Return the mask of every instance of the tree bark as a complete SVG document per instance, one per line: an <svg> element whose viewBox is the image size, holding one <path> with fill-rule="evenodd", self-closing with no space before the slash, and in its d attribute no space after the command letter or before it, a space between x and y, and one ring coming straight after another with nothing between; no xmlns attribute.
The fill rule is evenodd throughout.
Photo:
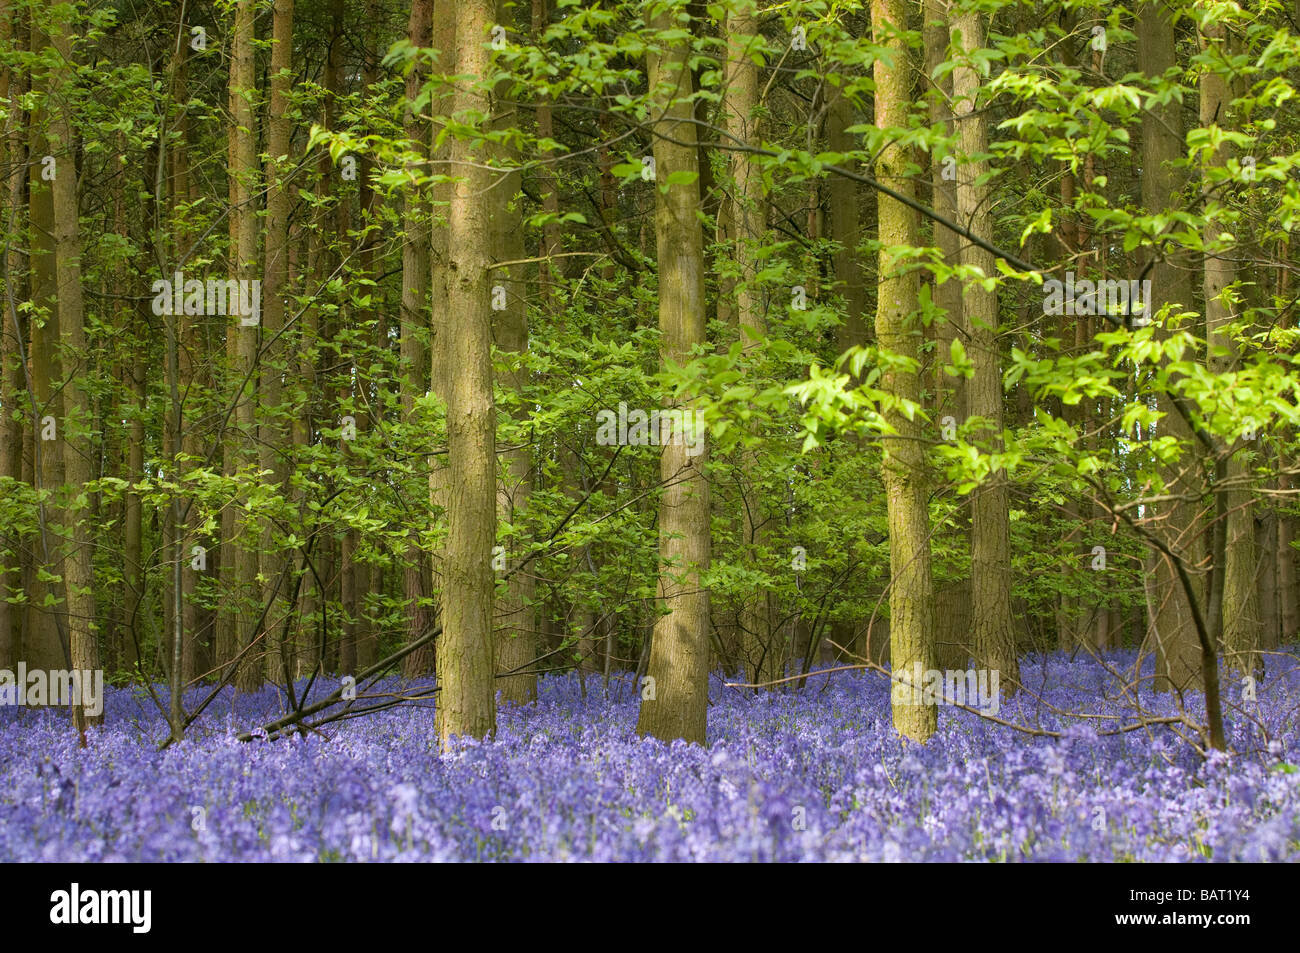
<svg viewBox="0 0 1300 953"><path fill-rule="evenodd" d="M1276 561L1280 629L1279 638L1282 645L1292 645L1300 629L1300 589L1297 584L1294 541L1295 537L1295 519L1285 513L1278 513L1277 548L1272 554ZM1284 474L1281 479L1281 489L1289 489L1293 484L1292 479ZM1283 463L1279 453L1279 469Z"/></svg>
<svg viewBox="0 0 1300 953"><path fill-rule="evenodd" d="M35 562L54 575L62 575L57 530L63 519L57 496L64 483L63 446L67 428L63 405L62 372L58 344L60 339L53 196L52 183L43 178L45 168L53 168L56 180L59 164L71 161L71 156L53 156L46 134L49 112L44 98L30 114L29 162L30 292L35 311L28 322L31 369L33 486L52 494L42 509ZM27 637L22 656L30 667L52 669L71 663L60 617L67 607L45 607L46 595L57 595L59 584L41 582L34 564L27 583ZM31 31L31 49L44 48L49 41L33 19ZM45 422L53 418L55 439L45 439ZM55 160L52 167L46 165L46 158Z"/></svg>
<svg viewBox="0 0 1300 953"><path fill-rule="evenodd" d="M282 363L287 352L282 340L285 317L285 297L288 291L289 224L291 197L282 169L290 163L292 121L288 111L292 84L294 0L274 0L267 123L266 202L266 225L263 276L262 339L259 396L263 411L259 437L259 469L272 475L264 478L280 486L286 497L291 495L288 432L282 418ZM280 645L281 615L286 609L283 590L275 594L285 556L277 550L273 520L262 520L260 552L262 563L261 605L273 604L266 617L265 676L274 682L283 683L292 647Z"/></svg>
<svg viewBox="0 0 1300 953"><path fill-rule="evenodd" d="M1256 668L1256 650L1260 635L1258 592L1255 581L1256 566L1254 504L1250 490L1236 487L1227 490L1226 540L1223 565L1214 565L1212 572L1223 572L1222 627L1222 652L1226 666L1248 675ZM1203 259L1203 290L1206 312L1205 323L1208 348L1207 364L1211 374L1229 373L1238 360L1238 349L1227 328L1233 319L1229 302L1224 297L1225 290L1237 280L1236 269L1228 254L1209 251ZM1225 126L1231 100L1224 75L1209 67L1202 72L1200 84L1200 122L1202 127ZM1226 56L1225 31L1221 23L1209 23L1200 36L1205 53L1215 50ZM1239 452L1227 461L1227 480L1240 485L1247 477L1247 467ZM1211 249L1220 242L1222 230L1212 219L1203 227L1203 244ZM1227 159L1228 149L1222 145L1208 161L1219 165Z"/></svg>
<svg viewBox="0 0 1300 953"><path fill-rule="evenodd" d="M449 278L446 310L457 319L447 327L446 366L457 369L447 382L449 481L447 496L449 528L444 566L443 629L437 654L438 685L437 731L444 747L456 736L482 738L495 733L496 716L492 636L494 583L491 561L495 537L496 499L495 417L491 359L490 212L491 190L504 187L467 140L457 139L451 149L456 178L448 212ZM486 39L495 18L494 0L466 0L456 6L457 46L456 73L462 77L454 101L456 114L489 113L483 87L492 66Z"/></svg>
<svg viewBox="0 0 1300 953"><path fill-rule="evenodd" d="M759 269L756 250L765 230L765 201L761 166L753 153L733 152L730 159L733 189L728 211L734 239L734 259L741 274L735 286L736 315L744 357L754 361L768 332L763 303L755 286ZM723 123L730 142L758 146L760 67L754 60L760 39L755 5L749 0L742 0L742 5L728 14L726 25L727 55L725 91L722 107ZM762 589L746 596L738 617L748 682L759 684L778 679L784 674L785 654L774 623L773 595ZM741 451L742 543L752 563L765 550L768 518L758 483L761 476L760 456L753 450ZM848 195L838 196L856 210L856 196L849 182ZM848 319L855 329L861 329L860 311ZM850 248L846 261L851 271L857 260ZM854 236L846 235L844 241L854 243ZM860 286L860 279L849 284Z"/></svg>
<svg viewBox="0 0 1300 953"><path fill-rule="evenodd" d="M448 399L447 353L451 334L452 316L449 310L448 293L451 279L449 254L450 249L446 216L452 192L452 183L442 182L433 186L434 220L429 249L431 313L430 390L445 407ZM433 44L438 53L436 72L444 76L454 75L456 68L457 17L450 12L448 0L435 0L433 23ZM436 518L446 513L449 469L444 457L432 457L430 461L429 482L430 507ZM432 571L431 585L435 604L441 612L441 592L446 589L445 547L429 554ZM431 134L436 137L443 127L435 117L450 115L454 107L455 90L448 85L434 94L432 111L435 118ZM436 643L409 656L406 673L413 675L436 669ZM451 144L449 140L436 148L431 147L432 167L436 173L448 174Z"/></svg>
<svg viewBox="0 0 1300 953"><path fill-rule="evenodd" d="M430 262L430 209L423 189L409 189L405 196L403 208L402 298L401 305L399 399L403 417L409 422L414 417L416 400L428 390L429 362L427 349L421 337L429 306ZM416 641L432 627L434 620L430 603L432 570L428 555L420 548L414 532L404 555L403 590L409 616L407 642ZM406 76L405 137L421 159L427 159L429 152L429 126L410 105L414 102L428 76L427 68L416 66ZM427 49L432 41L433 0L413 0L408 25L408 41L418 49ZM431 654L419 648L404 660L403 674L408 678L423 675L431 670Z"/></svg>
<svg viewBox="0 0 1300 953"><path fill-rule="evenodd" d="M512 573L497 603L498 624L494 633L497 673L519 672L498 681L503 703L525 704L536 699L537 677L532 671L536 652L536 615L533 605L535 585L531 568ZM525 356L529 342L525 266L517 264L493 271L491 283L505 288L505 309L496 313L494 339L503 360L510 363L501 382L502 390L512 392L518 400L512 412L516 420L525 425L532 414L524 396L529 379ZM525 257L521 208L519 158L515 149L501 144L494 150L496 161L504 168L516 169L508 174L497 173L502 181L490 198L494 261L520 261ZM532 447L525 446L505 452L497 488L497 516L509 525L520 525L528 509L534 475ZM518 117L498 106L497 127L505 129ZM498 22L505 22L508 12L505 0L498 0ZM521 556L506 546L508 568ZM504 97L509 88L504 84L497 92Z"/></svg>
<svg viewBox="0 0 1300 953"><path fill-rule="evenodd" d="M659 507L659 604L665 612L655 622L647 671L653 692L642 691L637 733L666 740L679 739L701 744L706 743L710 620L708 593L700 582L710 563L709 487L702 472L707 460L703 433L698 433L701 453L688 457L685 442L675 439L661 448L660 475L664 488ZM688 64L688 48L679 43L671 50L652 50L648 55L648 81L657 117L653 149L656 171L654 190L662 360L685 364L693 347L705 343L703 230L697 216L700 205L697 137L691 101L692 79ZM667 30L675 24L671 12L661 10L651 22L654 30ZM694 420L694 404L688 401L680 407L686 420ZM667 184L673 173L685 173L690 180Z"/></svg>
<svg viewBox="0 0 1300 953"><path fill-rule="evenodd" d="M50 76L50 153L58 158L58 168L52 185L57 294L61 340L67 360L61 440L64 450L65 477L74 497L64 512L63 535L68 549L64 572L71 667L78 672L99 670L91 533L87 486L93 478L94 442L86 384L90 372L86 339L74 141L71 121L74 54L67 20L59 20L53 30L52 41L57 63ZM73 722L79 730L102 721L102 714L90 714L77 698L73 700Z"/></svg>
<svg viewBox="0 0 1300 953"><path fill-rule="evenodd" d="M1156 658L1154 690L1164 692L1199 688L1202 682L1201 651L1189 601L1173 565L1165 555L1153 554L1147 588L1150 623L1147 644L1154 643ZM1181 191L1182 175L1170 165L1183 156L1183 126L1180 103L1155 103L1143 114L1141 204L1152 214L1167 207ZM1160 76L1175 65L1176 32L1161 4L1149 2L1139 7L1138 68L1148 76ZM1196 571L1203 548L1192 504L1174 503L1151 508L1157 524L1153 530ZM1151 288L1158 299L1151 303L1152 314L1165 303L1175 305L1172 312L1193 307L1193 293L1186 269L1160 257L1150 267ZM1186 447L1193 435L1167 397L1160 396L1156 407L1162 415L1155 432L1174 436ZM1194 468L1189 460L1182 468L1168 466L1162 474L1171 492L1194 493L1189 478ZM1203 576L1193 575L1198 601L1204 601Z"/></svg>
<svg viewBox="0 0 1300 953"><path fill-rule="evenodd" d="M886 488L890 547L890 635L894 686L892 708L894 727L901 735L924 743L938 727L936 706L916 703L922 686L914 684L914 666L919 662L923 671L934 668L934 595L931 569L926 458L919 419L910 419L895 407L884 416L893 433L883 439L882 476ZM891 365L884 375L882 388L900 400L921 403L919 329L909 326L919 304L918 274L889 249L917 246L919 225L917 213L901 202L883 194L878 197L878 237L880 242L877 310L875 320L877 342L882 351L908 360L909 366ZM911 83L908 48L905 37L907 3L903 0L871 0L872 26L875 41L887 54L874 62L876 127L887 130L908 128ZM876 179L907 198L915 198L915 184L905 173L912 160L907 147L893 141L880 151L875 162Z"/></svg>
<svg viewBox="0 0 1300 953"><path fill-rule="evenodd" d="M973 618L973 653L977 666L1000 673L999 684L1004 695L1014 695L1020 679L1011 607L1011 569L1009 495L1005 470L997 467L972 494L971 555ZM985 424L973 438L984 444L987 452L1000 453L1003 449L1003 397L998 338L999 306L996 292L972 281L962 288L962 307L973 375L968 384L969 410ZM988 150L987 120L979 108L980 75L975 68L964 62L953 71L955 111L962 157L957 178L958 219L977 236L991 243L993 236L991 189L981 180L989 171L989 162L982 157ZM981 12L963 12L956 18L954 32L960 36L960 47L970 55L984 46L984 27ZM993 255L969 242L961 248L961 264L979 268L986 277L997 275Z"/></svg>
<svg viewBox="0 0 1300 953"><path fill-rule="evenodd" d="M0 302L0 477L22 481L23 445L22 422L14 410L23 403L24 378L22 338L24 332L16 303L23 300L25 279L22 257L16 243L10 242L4 252L4 300ZM21 612L8 600L21 591L20 545L16 535L0 537L0 668L12 670L22 650L20 620ZM5 220L0 226L10 235L20 234L18 219L23 203L23 186L26 163L26 144L19 132L23 116L22 109L9 108L0 145L0 168L8 170L2 186L6 197ZM0 0L0 46L20 50L19 14L8 0ZM0 100L13 102L26 91L26 75L7 67L0 71Z"/></svg>
<svg viewBox="0 0 1300 953"><path fill-rule="evenodd" d="M235 6L229 79L229 106L231 115L229 177L232 264L237 280L253 280L257 267L258 224L255 205L257 160L253 98L256 94L255 55L255 3L251 0L238 0ZM256 520L234 503L223 514L222 601L227 610L218 617L218 662L228 666L254 639L260 589L257 584L259 528ZM227 359L235 404L234 429L225 435L225 473L229 477L255 458L250 449L257 442L255 366L259 335L257 326L243 326L240 317L227 318ZM236 685L241 692L254 692L261 684L262 665L257 664L255 651L247 654L237 668Z"/></svg>

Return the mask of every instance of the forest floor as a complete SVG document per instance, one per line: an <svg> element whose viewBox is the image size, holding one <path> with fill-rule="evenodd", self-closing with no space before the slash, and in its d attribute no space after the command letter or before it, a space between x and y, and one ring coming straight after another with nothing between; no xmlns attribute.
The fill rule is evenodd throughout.
<svg viewBox="0 0 1300 953"><path fill-rule="evenodd" d="M411 704L279 741L239 742L234 735L280 715L285 704L274 687L252 696L225 694L198 720L186 742L158 751L167 724L141 689L106 689L105 720L82 749L63 712L0 708L0 859L65 861L750 860L1300 860L1300 667L1281 658L1257 688L1257 701L1242 701L1235 681L1224 680L1230 754L1203 758L1165 724L1112 735L1098 734L1135 721L1132 707L1099 698L1122 696L1120 673L1131 673L1134 653L1117 653L1104 660L1026 657L1021 676L1030 691L1001 706L997 718L1061 736L1027 734L953 707L940 708L938 733L925 745L903 742L889 727L889 685L881 675L848 672L814 676L802 690L754 696L712 681L708 747L639 739L634 732L638 703L627 682L613 684L606 698L600 677L587 676L585 697L576 675L542 678L538 703L499 712L497 740L438 755L431 702ZM1139 696L1147 719L1177 713L1173 699L1143 690ZM1199 697L1187 698L1189 712L1199 713Z"/></svg>

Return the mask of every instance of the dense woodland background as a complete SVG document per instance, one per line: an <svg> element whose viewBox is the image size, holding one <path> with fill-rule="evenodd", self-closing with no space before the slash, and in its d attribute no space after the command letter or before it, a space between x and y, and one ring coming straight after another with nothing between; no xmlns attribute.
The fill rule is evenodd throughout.
<svg viewBox="0 0 1300 953"><path fill-rule="evenodd" d="M530 701L539 673L579 668L588 691L624 679L641 691L641 732L703 742L709 671L781 691L817 663L996 669L1012 694L1024 653L1139 648L1155 657L1154 689L1207 693L1191 706L1218 747L1220 697L1275 661L1300 628L1296 566L1296 248L1300 4L1199 2L639 2L317 0L59 3L0 1L3 334L0 373L0 667L105 668L111 680L257 687L313 676L437 675L439 735L489 735L498 705ZM609 446L598 439L598 414L620 406L697 412L710 429L704 454L681 445ZM1150 281L1150 323L1122 314L1046 314L1044 282ZM260 320L156 305L155 282L260 281ZM933 704L894 705L895 728L922 741L936 726ZM177 738L190 718L173 690L168 715Z"/></svg>

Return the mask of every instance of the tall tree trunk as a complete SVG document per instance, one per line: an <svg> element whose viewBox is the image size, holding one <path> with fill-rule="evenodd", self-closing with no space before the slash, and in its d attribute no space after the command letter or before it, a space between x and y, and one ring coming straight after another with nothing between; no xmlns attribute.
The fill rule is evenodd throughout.
<svg viewBox="0 0 1300 953"><path fill-rule="evenodd" d="M1011 607L1011 569L1009 495L1005 470L997 469L972 493L971 558L973 617L973 652L977 666L1000 673L999 684L1004 694L1013 695L1020 679ZM962 288L962 304L973 371L968 390L970 413L985 423L974 439L984 443L988 452L1003 452L1003 396L997 331L999 320L997 292L971 281ZM957 195L959 220L975 235L991 243L993 239L991 191L983 178L989 172L987 122L978 102L981 81L977 69L963 61L953 72L956 121L960 136L962 159L959 170ZM954 32L960 35L960 46L969 56L984 48L984 29L981 12L963 12L956 18ZM994 255L968 242L961 248L961 264L979 268L985 276L995 276Z"/></svg>
<svg viewBox="0 0 1300 953"><path fill-rule="evenodd" d="M416 400L427 391L429 384L429 357L422 338L429 302L430 263L430 209L422 190L410 189L405 196L403 208L403 233L401 323L400 334L399 399L403 417L408 423L414 415ZM423 636L434 624L430 602L432 571L428 555L417 544L418 533L413 533L404 555L403 590L409 617L407 638L410 643ZM412 106L428 76L427 68L411 68L406 78L405 136L422 160L427 158L429 150L429 126ZM407 39L417 49L429 48L432 41L433 0L412 0ZM404 661L404 674L408 677L423 675L431 669L431 654L418 649Z"/></svg>
<svg viewBox="0 0 1300 953"><path fill-rule="evenodd" d="M367 153L360 159L358 171L358 205L364 238L358 252L359 278L374 282L370 305L357 313L357 326L366 327L373 323L377 338L385 350L388 346L383 288L378 280L381 276L375 267L382 194L371 186L374 161ZM355 642L357 667L365 670L378 660L378 634L375 623L365 607L365 594L382 592L382 565L354 560L349 566L355 577L355 590L357 594ZM378 80L377 30L381 19L378 0L367 0L365 15L368 26L363 43L361 90L363 98L370 94ZM359 361L354 363L358 395L361 399L355 413L359 433L372 427L370 393L376 382Z"/></svg>
<svg viewBox="0 0 1300 953"><path fill-rule="evenodd" d="M494 633L497 673L519 672L501 680L500 691L504 703L525 704L536 699L537 679L532 670L536 652L536 613L533 606L535 584L531 568L511 575L498 606L498 626ZM505 309L497 313L494 329L495 344L509 365L501 388L515 394L518 401L513 412L515 419L525 425L532 414L524 396L529 378L525 356L529 342L525 266L519 263L493 272L492 285L502 284L505 291ZM504 175L502 185L496 189L491 202L493 253L494 261L520 261L525 258L519 172ZM520 525L527 511L534 477L531 445L506 451L498 478L498 519L510 525ZM495 148L496 160L505 168L518 168L519 156L513 147L502 145ZM499 107L496 125L503 130L518 120L517 115ZM510 12L504 0L497 0L498 22L506 22ZM507 566L520 555L510 552L507 544ZM510 92L508 83L498 88L500 97Z"/></svg>
<svg viewBox="0 0 1300 953"><path fill-rule="evenodd" d="M450 283L449 232L444 212L435 212L430 245L430 291L431 309L430 390L445 405L448 399L447 353L450 341L452 317L448 302L448 291ZM454 75L456 68L456 41L457 19L448 9L450 0L435 0L433 42L438 54L436 72L444 76ZM430 506L434 513L446 512L449 468L443 457L430 458L429 481ZM446 587L445 548L430 554L433 571L432 584L437 608L442 606L440 594ZM419 674L436 668L436 646L432 645L408 657L407 674ZM448 116L454 108L455 90L447 84L434 98L433 115ZM452 189L451 183L441 182L432 188L435 207L441 211L449 208ZM450 159L450 140L430 152L435 163ZM435 121L432 134L435 138L445 126Z"/></svg>
<svg viewBox="0 0 1300 953"><path fill-rule="evenodd" d="M446 363L457 372L446 382L449 473L447 497L449 530L444 564L443 627L437 654L438 685L437 730L444 746L455 736L484 737L495 733L496 720L492 637L494 584L491 553L495 542L496 490L495 423L491 357L490 212L491 190L504 188L468 140L458 139L452 146L453 166L459 177L453 188L448 215L450 274L446 310L457 319L447 327ZM457 74L463 77L455 96L455 114L489 113L484 85L492 67L486 36L495 19L494 0L468 0L457 5Z"/></svg>
<svg viewBox="0 0 1300 953"><path fill-rule="evenodd" d="M76 672L99 670L90 515L76 499L89 499L88 485L93 478L94 442L86 384L91 372L86 339L74 141L71 120L74 57L68 21L58 20L51 39L56 56L50 77L50 149L59 162L52 188L59 324L64 354L71 366L66 366L61 442L64 448L65 479L72 490L72 500L64 512L63 536L68 549L64 572L71 666ZM79 731L102 720L102 713L90 714L77 698L73 702L73 719Z"/></svg>
<svg viewBox="0 0 1300 953"><path fill-rule="evenodd" d="M297 379L301 388L295 398L296 410L293 416L291 434L294 460L303 460L313 440L316 398L319 378L314 357L320 338L320 309L313 300L302 309L297 340ZM318 536L301 584L292 647L294 678L310 677L319 667L319 621L317 617L324 604L322 561L326 541ZM306 260L301 281L314 297L326 282L324 240L320 228L303 228ZM327 181L329 161L326 153L318 166L321 184ZM306 505L307 491L299 488L294 498L300 510Z"/></svg>
<svg viewBox="0 0 1300 953"><path fill-rule="evenodd" d="M734 151L731 155L733 190L728 212L734 234L734 258L740 273L735 289L736 311L743 351L747 359L754 360L768 331L762 302L756 285L759 269L756 250L765 229L765 200L761 167L755 154ZM739 8L730 12L726 24L727 56L723 124L731 143L758 146L758 110L760 89L760 66L753 61L761 42L754 2L743 0ZM762 589L747 595L738 618L748 681L758 684L776 680L784 674L785 657L774 623L773 595ZM765 549L767 514L757 484L760 477L760 458L755 451L742 451L741 461L743 545L751 561ZM838 196L856 209L856 197L848 181L849 194ZM862 327L860 314L849 319L856 328ZM857 263L851 248L846 261Z"/></svg>
<svg viewBox="0 0 1300 953"><path fill-rule="evenodd" d="M229 80L229 100L231 116L229 177L231 210L230 223L234 273L238 280L252 280L256 273L258 224L255 205L255 185L257 162L253 97L256 92L254 45L256 12L254 0L236 0ZM228 507L223 522L222 574L229 576L222 588L223 603L230 610L218 618L219 663L228 665L254 642L260 589L257 584L259 527L249 513L234 505ZM256 442L256 374L259 329L227 317L227 359L235 405L234 432L225 435L225 473L230 476L253 459L251 448ZM257 649L246 653L237 668L236 685L243 692L255 691L261 683L262 666L257 663Z"/></svg>
<svg viewBox="0 0 1300 953"><path fill-rule="evenodd" d="M535 656L536 624L533 606L534 580L531 569L512 574L498 604L499 625L494 634L497 673L521 672L501 680L502 702L524 704L536 699L536 675L531 672ZM492 284L504 287L507 307L497 314L494 337L497 347L510 366L501 385L520 397L514 411L516 419L526 422L531 413L523 398L529 375L524 355L528 348L527 300L523 266L517 264L493 273ZM519 261L524 257L523 230L518 202L519 173L504 175L503 186L496 188L491 207L494 256L496 261ZM510 525L519 525L527 511L533 478L532 451L530 445L505 452L498 483L498 518ZM508 165L517 165L517 157L508 149L498 148L498 159ZM507 566L511 567L520 554L510 553L507 545Z"/></svg>
<svg viewBox="0 0 1300 953"><path fill-rule="evenodd" d="M1260 629L1258 593L1255 581L1256 557L1253 495L1239 486L1247 479L1247 467L1240 454L1234 454L1227 462L1227 479L1238 486L1227 491L1225 564L1212 566L1213 573L1223 572L1222 621L1222 650L1226 666L1247 674L1255 669ZM1202 262L1208 350L1207 365L1213 375L1231 372L1238 359L1237 346L1226 328L1234 318L1223 292L1236 281L1235 267L1228 252L1213 251L1221 240L1222 230L1212 219L1203 229L1203 242L1208 251ZM1202 72L1200 84L1200 122L1202 127L1225 126L1231 100L1225 77L1212 66ZM1205 52L1217 51L1219 58L1228 55L1222 23L1208 23L1200 37ZM1226 161L1228 150L1222 145L1208 161L1216 165Z"/></svg>
<svg viewBox="0 0 1300 953"><path fill-rule="evenodd" d="M1062 515L1069 528L1064 540L1064 547L1067 557L1062 589L1056 601L1057 648L1063 652L1074 652L1080 641L1080 596L1078 592L1079 553L1082 540L1082 502L1069 494L1063 502ZM1076 197L1075 172L1067 162L1060 163L1060 203L1065 212L1059 229L1067 252L1074 260L1078 260L1082 242L1082 229L1073 210ZM1063 313L1059 318L1059 327L1052 329L1061 339L1063 350L1068 350L1069 341L1076 338L1080 319ZM1076 405L1060 404L1059 417L1068 424L1077 427L1080 410ZM1067 12L1066 27L1073 28L1073 20ZM1075 66L1073 58L1066 55L1067 65Z"/></svg>
<svg viewBox="0 0 1300 953"><path fill-rule="evenodd" d="M920 422L893 408L885 416L894 433L883 440L883 480L886 488L890 546L890 634L894 687L892 705L894 728L902 735L924 743L937 728L936 706L916 703L922 686L913 684L916 663L924 671L934 668L934 596L931 568L926 459ZM919 328L908 326L919 305L919 276L890 249L918 245L918 215L906 205L883 194L878 197L878 237L880 242L876 336L881 351L907 359L909 366L892 365L884 375L883 388L900 400L921 403ZM872 27L875 40L887 54L874 62L876 127L887 130L908 128L911 84L908 48L905 37L907 3L903 0L872 0ZM879 152L875 164L877 179L908 199L915 197L915 184L905 173L912 160L907 148L894 141Z"/></svg>
<svg viewBox="0 0 1300 953"><path fill-rule="evenodd" d="M187 681L184 670L188 642L193 638L193 612L186 613L187 581L191 594L194 576L185 547L184 519L187 507L185 498L175 491L161 516L163 561L169 575L164 585L164 667L170 684L169 715L174 740L182 739L184 717L183 690ZM181 30L169 65L169 119L174 118L175 143L159 145L155 203L168 209L168 221L174 244L176 268L163 270L170 274L179 269L190 251L181 209L190 201L188 159L184 111L187 100L185 70L186 46ZM186 354L186 371L182 371L181 324L191 324L181 310L169 306L163 316L165 343L165 381L167 397L163 428L163 448L168 478L179 485L182 479L180 459L181 445L186 429L182 394L190 394L193 373Z"/></svg>
<svg viewBox="0 0 1300 953"><path fill-rule="evenodd" d="M284 327L288 279L290 192L282 170L290 163L292 121L288 111L292 83L294 0L273 0L270 94L267 118L266 209L266 229L263 276L262 339L264 343L260 373L260 398L263 411L259 437L259 468L288 495L291 467L286 459L288 435L282 417L282 361L287 351L277 337ZM285 611L282 561L295 555L277 553L273 521L262 520L260 549L262 562L261 606L273 605L267 616L265 677L282 683L288 670L284 646L280 646L280 614Z"/></svg>
<svg viewBox="0 0 1300 953"><path fill-rule="evenodd" d="M188 457L201 459L206 449L202 436L193 423L202 416L198 403L199 379L207 362L197 360L203 350L204 317L174 314L170 319L173 332L181 334L173 372L177 383L176 400L168 419L176 431L171 449L178 447ZM178 262L189 259L193 240L184 209L192 200L193 181L190 172L187 68L186 64L188 45L182 38L174 54L175 67L172 103L180 105L174 124L176 140L171 149L170 199L173 229ZM185 543L199 544L199 540L190 535L188 524L170 531L177 544L171 558L179 561L179 593L182 637L178 680L183 687L195 678L201 610L196 600L197 581L204 570L192 569L192 550ZM178 497L175 504L177 512L193 516L193 498ZM178 707L172 714L174 723L179 724L181 712Z"/></svg>
<svg viewBox="0 0 1300 953"><path fill-rule="evenodd" d="M61 362L57 347L60 340L54 231L53 185L43 177L47 168L57 177L59 164L71 162L71 155L53 156L46 132L49 110L43 99L30 115L29 161L30 293L35 312L29 321L33 445L33 487L52 494L42 508L34 562L48 573L62 575L57 532L63 518L56 498L64 481L63 455L66 420L64 413ZM30 667L52 669L71 664L61 614L67 607L46 607L46 596L58 598L55 584L43 582L35 565L27 583L28 640L23 647L23 656ZM49 42L33 17L30 48L42 50ZM52 440L46 424L53 421Z"/></svg>
<svg viewBox="0 0 1300 953"><path fill-rule="evenodd" d="M700 453L688 457L686 441L675 439L661 448L660 475L664 488L659 510L659 603L668 611L655 622L647 671L650 691L642 691L637 733L704 744L706 740L710 619L708 594L701 579L710 562L710 489L703 472L707 459L703 432L697 434ZM705 343L703 232L697 215L700 205L697 137L691 101L692 84L687 47L679 42L670 50L652 50L648 55L648 81L657 117L653 150L657 181L654 188L655 228L658 253L659 318L663 362L686 363L694 346ZM654 15L651 28L665 31L674 25L673 12L665 10ZM681 408L685 420L694 420L695 405L688 401ZM680 173L678 182L670 183L669 178Z"/></svg>
<svg viewBox="0 0 1300 953"><path fill-rule="evenodd" d="M22 480L23 427L14 410L24 404L23 328L16 304L24 298L24 264L17 243L10 242L5 249L3 299L0 303L0 479ZM21 628L18 624L21 614L9 600L21 590L20 543L15 535L0 537L0 668L13 670L21 651ZM18 236L26 165L26 145L20 133L23 111L17 108L9 108L0 143L0 168L7 170L3 185L5 198L4 221L0 223L6 234ZM0 0L0 47L20 49L19 15L9 0ZM6 66L0 73L0 100L13 102L25 92L26 76Z"/></svg>
<svg viewBox="0 0 1300 953"><path fill-rule="evenodd" d="M128 671L132 670L139 657L142 617L145 611L147 578L143 561L143 540L142 495L133 489L127 493L124 503L124 573L126 581L123 646L123 652L119 662ZM144 480L145 420L147 396L147 357L144 346L137 346L132 349L130 362L124 367L130 403L126 459L127 479L130 486L137 486ZM136 304L138 327L148 327L148 319L152 319L148 302L142 299Z"/></svg>
<svg viewBox="0 0 1300 953"><path fill-rule="evenodd" d="M1201 686L1201 652L1190 603L1170 559L1157 553L1150 562L1147 588L1150 622L1149 641L1154 643L1156 662L1154 686L1157 691L1178 691ZM1181 191L1182 177L1172 164L1183 156L1183 126L1180 103L1153 104L1142 116L1142 205L1153 214L1166 207ZM1176 65L1176 35L1172 22L1161 4L1148 1L1139 8L1138 67L1147 76L1159 76ZM1196 557L1202 545L1196 530L1194 508L1187 503L1172 503L1151 509L1160 516L1154 531L1162 534L1163 542L1192 566L1200 562ZM1153 314L1164 302L1190 309L1194 301L1187 270L1160 256L1150 267L1152 294L1159 296L1151 305ZM1156 404L1162 416L1156 433L1173 436L1186 445L1193 435L1167 397L1161 396ZM1192 474L1195 468L1189 461L1180 468L1167 468L1163 475L1173 493L1194 491L1183 476ZM1202 577L1194 575L1198 590L1203 591ZM1204 601L1200 591L1195 598Z"/></svg>

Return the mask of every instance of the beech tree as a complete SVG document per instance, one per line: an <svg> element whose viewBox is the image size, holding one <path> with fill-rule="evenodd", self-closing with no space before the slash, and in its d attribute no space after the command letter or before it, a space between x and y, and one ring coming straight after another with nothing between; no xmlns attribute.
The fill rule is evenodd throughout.
<svg viewBox="0 0 1300 953"><path fill-rule="evenodd" d="M938 725L935 705L917 701L923 687L915 683L913 669L917 662L925 672L934 668L934 602L927 501L929 483L920 422L915 415L921 400L919 367L920 331L913 318L919 307L919 277L899 255L897 249L918 245L918 214L907 202L915 197L915 186L906 171L913 158L903 142L887 142L875 160L876 178L899 194L878 198L878 234L881 247L877 281L876 338L885 364L883 387L888 399L884 416L890 435L884 439L883 477L886 488L889 526L891 659L897 678L893 708L896 730L909 738L924 742ZM910 54L904 35L907 9L902 0L872 0L872 36L886 54L874 62L876 126L884 130L904 126L910 101Z"/></svg>
<svg viewBox="0 0 1300 953"><path fill-rule="evenodd" d="M448 535L444 561L443 628L437 655L439 735L445 743L454 736L484 737L495 731L492 550L495 543L496 503L495 412L492 387L491 340L491 224L484 196L504 189L504 184L486 163L486 157L470 138L457 139L452 145L450 164L457 175L447 212L450 278L447 287L448 313L454 317L446 327L448 478ZM486 37L496 17L492 2L471 2L456 8L458 83L453 112L464 123L490 114L489 91L482 87L492 64Z"/></svg>
<svg viewBox="0 0 1300 953"><path fill-rule="evenodd" d="M688 440L704 434L675 434L660 450L660 479L665 485L659 508L659 569L658 599L665 611L654 624L647 674L650 681L642 696L637 731L667 740L680 738L702 744L706 741L709 653L709 601L702 580L710 559L709 486L703 475L708 453L688 454ZM705 342L703 237L699 218L699 156L693 119L692 82L686 49L671 38L685 4L665 4L651 21L663 45L648 54L647 79L658 120L653 148L655 195L655 236L658 255L658 308L662 361L682 365L689 360L693 348ZM694 427L693 405L685 403L684 427Z"/></svg>

